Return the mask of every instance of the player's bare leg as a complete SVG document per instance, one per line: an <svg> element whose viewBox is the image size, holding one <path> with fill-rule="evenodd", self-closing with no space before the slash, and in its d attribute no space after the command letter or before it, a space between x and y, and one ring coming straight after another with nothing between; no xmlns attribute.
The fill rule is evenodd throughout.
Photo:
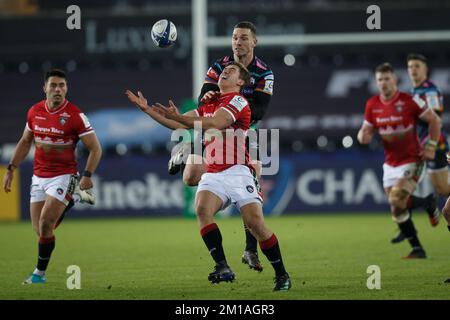
<svg viewBox="0 0 450 320"><path fill-rule="evenodd" d="M440 196L444 197L448 197L450 194L450 186L448 182L448 168L446 167L442 169L444 170L433 171L429 173L429 178L432 185L434 189Z"/></svg>
<svg viewBox="0 0 450 320"><path fill-rule="evenodd" d="M185 167L183 173L183 181L186 185L191 186L197 186L200 180L202 175L206 172L206 164L204 159L202 156L194 154L190 154L187 158Z"/></svg>
<svg viewBox="0 0 450 320"><path fill-rule="evenodd" d="M263 272L263 267L260 261L258 256L257 245L258 241L252 234L247 226L244 221L244 228L246 239L246 246L242 256L242 263L247 264L250 268L255 270L259 272ZM259 181L261 180L262 162L258 160L254 164L256 176Z"/></svg>
<svg viewBox="0 0 450 320"><path fill-rule="evenodd" d="M443 216L445 219L447 223L448 230L450 231L450 196L446 201L446 202L442 210Z"/></svg>
<svg viewBox="0 0 450 320"><path fill-rule="evenodd" d="M402 258L412 259L415 258L426 258L425 252L419 241L415 227L410 214L407 210L407 201L410 194L416 186L411 185L411 180L399 179L392 188L386 188L385 191L387 195L391 210L393 220L397 223L402 233L403 233L413 249L409 255Z"/></svg>
<svg viewBox="0 0 450 320"><path fill-rule="evenodd" d="M258 241L262 251L269 261L274 269L275 273L275 284L274 291L285 290L289 290L291 287L291 281L288 274L285 269L282 258L278 241L274 233L266 227L263 216L262 207L260 203L253 202L245 205L240 208L241 215L245 223Z"/></svg>
<svg viewBox="0 0 450 320"><path fill-rule="evenodd" d="M219 211L223 204L221 199L212 192L204 190L197 193L195 207L201 235L215 263L214 271L208 275L208 280L214 283L218 283L222 281L231 282L235 279L235 275L228 265L225 256L222 244L222 236L218 227L214 220L214 215Z"/></svg>
<svg viewBox="0 0 450 320"><path fill-rule="evenodd" d="M55 239L53 231L56 222L64 210L67 205L51 196L47 195L46 199L42 207L38 222L39 239L38 250L38 260L36 268L30 277L25 280L23 284L42 283L46 283L45 273L53 250L55 246ZM38 202L38 205L33 206L32 219L33 225L38 217L37 207L43 202Z"/></svg>
<svg viewBox="0 0 450 320"><path fill-rule="evenodd" d="M39 237L40 236L39 225L40 218L42 210L43 206L44 208L45 201L41 201L37 202L34 202L30 203L30 216L33 229L36 233Z"/></svg>

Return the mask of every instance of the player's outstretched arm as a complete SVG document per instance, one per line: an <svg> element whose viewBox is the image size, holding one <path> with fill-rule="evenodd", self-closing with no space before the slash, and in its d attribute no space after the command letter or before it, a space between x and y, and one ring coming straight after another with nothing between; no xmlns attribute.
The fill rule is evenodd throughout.
<svg viewBox="0 0 450 320"><path fill-rule="evenodd" d="M3 186L4 191L7 193L11 191L11 185L12 183L14 170L19 166L21 162L25 159L29 152L33 142L33 136L32 132L27 129L25 129L22 136L17 145L12 158L10 162L11 166L10 165L10 170L7 171L4 177Z"/></svg>
<svg viewBox="0 0 450 320"><path fill-rule="evenodd" d="M127 89L126 94L129 100L138 106L142 111L148 115L153 119L162 125L170 129L174 130L182 128L187 128L183 125L182 124L172 120L168 119L161 115L148 105L147 99L143 95L139 90L137 96L129 90Z"/></svg>
<svg viewBox="0 0 450 320"><path fill-rule="evenodd" d="M212 128L220 130L224 129L230 126L235 120L231 114L227 111L222 108L216 111L212 117L202 117L190 115L182 115L178 113L176 107L170 99L169 101L169 106L167 107L159 103L154 106L155 110L163 116L169 119L171 119L183 124L188 128L194 128L195 122L200 122L203 130L212 129Z"/></svg>
<svg viewBox="0 0 450 320"><path fill-rule="evenodd" d="M89 152L89 154L86 165L85 170L91 174L95 171L100 161L102 154L102 149L100 144L95 133L94 132L89 134L84 135L80 138L83 144L85 145ZM80 189L82 190L89 189L93 187L92 178L83 175L80 181Z"/></svg>
<svg viewBox="0 0 450 320"><path fill-rule="evenodd" d="M373 127L369 123L365 122L364 122L359 131L358 130L357 138L360 144L368 144L371 142L375 131Z"/></svg>

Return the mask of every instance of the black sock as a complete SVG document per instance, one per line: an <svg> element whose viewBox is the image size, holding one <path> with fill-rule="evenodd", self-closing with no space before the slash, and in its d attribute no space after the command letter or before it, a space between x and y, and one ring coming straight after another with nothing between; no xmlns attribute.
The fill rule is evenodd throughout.
<svg viewBox="0 0 450 320"><path fill-rule="evenodd" d="M63 220L65 216L66 212L68 212L74 205L75 204L73 199L71 199L61 215L57 221L55 225L55 230Z"/></svg>
<svg viewBox="0 0 450 320"><path fill-rule="evenodd" d="M217 264L227 264L222 244L222 237L219 229L216 223L212 223L204 227L200 230L201 235L212 257Z"/></svg>
<svg viewBox="0 0 450 320"><path fill-rule="evenodd" d="M414 226L414 224L411 218L410 218L404 222L398 224L399 227L402 232L408 240L410 244L413 248L418 248L418 247L422 248L422 247L419 240L417 236L417 232Z"/></svg>
<svg viewBox="0 0 450 320"><path fill-rule="evenodd" d="M53 236L48 238L40 237L39 241L38 250L38 259L37 266L36 268L40 271L46 271L50 258L51 254L55 247L55 237Z"/></svg>
<svg viewBox="0 0 450 320"><path fill-rule="evenodd" d="M261 250L267 258L272 265L274 269L277 276L283 276L286 272L282 259L278 241L274 233L268 240L259 242Z"/></svg>
<svg viewBox="0 0 450 320"><path fill-rule="evenodd" d="M246 238L246 245L245 250L248 251L257 252L257 240L251 233L247 226L244 223L244 227Z"/></svg>
<svg viewBox="0 0 450 320"><path fill-rule="evenodd" d="M409 209L413 209L417 208L422 207L427 204L427 197L424 198L415 196L414 195L410 195L407 201L407 208Z"/></svg>

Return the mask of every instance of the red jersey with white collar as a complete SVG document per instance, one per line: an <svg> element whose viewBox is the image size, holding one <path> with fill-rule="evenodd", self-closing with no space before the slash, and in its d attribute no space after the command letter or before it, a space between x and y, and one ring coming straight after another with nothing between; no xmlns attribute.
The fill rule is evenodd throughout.
<svg viewBox="0 0 450 320"><path fill-rule="evenodd" d="M54 110L49 109L46 100L42 100L30 108L28 112L26 128L33 133L35 145L34 166L34 174L39 177L48 178L66 174L73 174L77 172L77 163L75 157L75 151L76 145L80 137L94 132L86 116L73 104L66 99L60 107Z"/></svg>
<svg viewBox="0 0 450 320"><path fill-rule="evenodd" d="M390 100L383 100L379 95L371 97L366 104L364 121L375 128L379 133L383 141L385 156L385 163L393 166L397 166L408 163L419 161L420 146L416 131L417 122L422 115L431 111L426 105L423 100L414 98L407 94L398 91Z"/></svg>
<svg viewBox="0 0 450 320"><path fill-rule="evenodd" d="M250 162L250 157L247 149L245 146L245 140L247 131L250 127L251 115L251 111L248 102L243 96L238 93L229 93L220 96L208 103L202 105L194 111L201 117L212 117L217 110L223 109L231 115L234 121L229 127L220 131L213 129L206 130L204 134L207 168L207 172L221 172L237 164L245 165L254 170Z"/></svg>

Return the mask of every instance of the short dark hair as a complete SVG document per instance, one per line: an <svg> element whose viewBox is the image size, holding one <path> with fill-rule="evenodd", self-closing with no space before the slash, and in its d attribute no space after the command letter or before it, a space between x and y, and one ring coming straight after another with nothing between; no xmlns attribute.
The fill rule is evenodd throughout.
<svg viewBox="0 0 450 320"><path fill-rule="evenodd" d="M251 76L249 71L248 70L244 65L239 62L235 61L231 61L225 66L233 65L237 66L239 69L239 78L242 80L244 80L244 84L241 87L241 88L250 84L250 80Z"/></svg>
<svg viewBox="0 0 450 320"><path fill-rule="evenodd" d="M67 83L67 79L66 74L63 70L59 69L51 69L45 73L45 77L44 78L46 83L50 77L54 76L62 78L66 80Z"/></svg>
<svg viewBox="0 0 450 320"><path fill-rule="evenodd" d="M375 68L375 72L378 73L378 72L383 73L389 72L391 73L395 73L393 66L390 63L386 62L379 65Z"/></svg>
<svg viewBox="0 0 450 320"><path fill-rule="evenodd" d="M411 60L418 60L423 62L423 63L427 64L427 59L424 55L416 53L409 53L407 57L407 62L409 62Z"/></svg>
<svg viewBox="0 0 450 320"><path fill-rule="evenodd" d="M234 29L238 28L247 29L251 30L251 31L256 38L256 29L255 25L251 22L247 21L240 21L242 22L238 22L234 27Z"/></svg>

